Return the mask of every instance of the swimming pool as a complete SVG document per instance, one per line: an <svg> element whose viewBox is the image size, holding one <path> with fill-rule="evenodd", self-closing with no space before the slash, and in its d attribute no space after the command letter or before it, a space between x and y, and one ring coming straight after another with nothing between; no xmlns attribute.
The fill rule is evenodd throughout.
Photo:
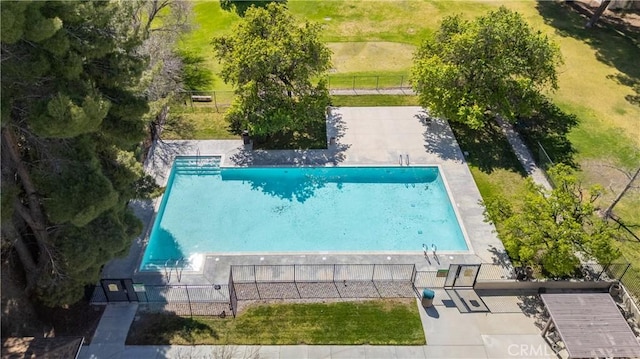
<svg viewBox="0 0 640 359"><path fill-rule="evenodd" d="M439 251L467 251L467 245L438 167L281 167L219 168L219 157L177 157L155 220L141 265L142 270L154 269L168 261L187 257L195 268L205 253L242 254L346 252L421 252L423 243L435 243Z"/></svg>

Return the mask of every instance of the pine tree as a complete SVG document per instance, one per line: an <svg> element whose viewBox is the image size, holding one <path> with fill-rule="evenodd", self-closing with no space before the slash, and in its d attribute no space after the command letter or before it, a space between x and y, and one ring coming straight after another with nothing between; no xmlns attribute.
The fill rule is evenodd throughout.
<svg viewBox="0 0 640 359"><path fill-rule="evenodd" d="M146 124L142 117L148 111L147 100L136 90L147 62L135 50L140 44L141 37L132 30L130 10L120 2L34 1L3 2L1 42L2 58L2 209L9 213L3 213L2 240L12 245L25 273L26 290L38 300L50 306L72 303L81 298L85 284L96 283L102 266L112 258L126 253L133 239L141 231L141 224L127 207L129 199L148 196L149 187L141 165L134 156L135 149L145 135Z"/></svg>

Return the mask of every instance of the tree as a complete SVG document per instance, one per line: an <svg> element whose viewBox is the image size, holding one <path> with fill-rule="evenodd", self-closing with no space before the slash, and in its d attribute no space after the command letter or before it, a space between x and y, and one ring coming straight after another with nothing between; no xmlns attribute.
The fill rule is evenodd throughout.
<svg viewBox="0 0 640 359"><path fill-rule="evenodd" d="M607 264L619 257L620 253L612 243L618 234L617 230L605 220L599 217L594 203L602 193L602 188L597 185L585 191L570 167L560 164L549 170L557 186L549 193L528 178L526 192L522 208L518 209L512 208L503 198L487 203L487 215L502 224L501 236L506 249L512 259L523 264L540 266L543 271L553 277L571 276L580 264L581 260L594 259L603 264Z"/></svg>
<svg viewBox="0 0 640 359"><path fill-rule="evenodd" d="M135 50L141 55L149 59L146 69L143 73L139 91L144 94L149 103L150 111L146 114L145 119L148 123L149 133L142 149L143 159L154 142L159 139L163 130L175 121L168 121L169 117L170 104L175 102L184 95L184 90L189 90L187 82L195 81L188 74L187 70L192 65L185 63L182 53L174 49L180 37L190 29L191 4L187 1L177 0L139 0L130 2L125 2L131 9L134 33L143 40L142 45Z"/></svg>
<svg viewBox="0 0 640 359"><path fill-rule="evenodd" d="M147 100L137 91L147 61L136 51L141 39L131 25L131 10L125 2L21 1L3 3L1 8L2 20L1 44L2 58L2 209L11 211L3 214L2 240L11 246L24 272L26 291L36 299L50 306L73 303L82 297L85 285L98 281L101 267L111 258L127 253L132 240L141 232L141 224L127 206L129 199L147 197L154 188L133 153L147 131L143 115L148 111Z"/></svg>
<svg viewBox="0 0 640 359"><path fill-rule="evenodd" d="M213 82L213 74L210 69L205 66L205 57L190 51L179 51L178 54L182 62L181 76L185 91L204 91L210 89Z"/></svg>
<svg viewBox="0 0 640 359"><path fill-rule="evenodd" d="M585 28L592 28L600 18L611 2L613 0L602 0L599 6L594 13L590 19L585 25Z"/></svg>
<svg viewBox="0 0 640 359"><path fill-rule="evenodd" d="M288 0L220 0L220 4L222 9L228 11L235 11L239 16L244 17L248 9L252 7L264 7L273 2L285 4Z"/></svg>
<svg viewBox="0 0 640 359"><path fill-rule="evenodd" d="M425 40L414 56L413 73L413 87L418 94L420 104L436 115L452 120L466 123L473 128L478 128L498 113L511 122L518 116L528 116L541 101L541 91L548 87L555 89L557 85L556 67L562 62L558 47L544 35L531 29L520 15L501 6L498 10L470 21L466 21L457 16L445 18L434 36Z"/></svg>
<svg viewBox="0 0 640 359"><path fill-rule="evenodd" d="M319 39L320 25L308 23L298 24L283 5L272 3L263 8L250 7L243 19L233 30L231 35L215 38L213 42L217 57L222 63L221 74L224 82L234 84L236 97L225 117L230 121L232 130L238 134L246 128L257 141L271 141L276 135L293 137L305 135L310 127L324 124L325 107L329 104L329 96L325 81L321 79L314 84L315 79L322 77L330 67L330 51Z"/></svg>
<svg viewBox="0 0 640 359"><path fill-rule="evenodd" d="M603 215L604 218L607 219L611 218L613 215L613 209L624 196L627 192L627 191L633 187L633 183L640 174L640 168L638 168L635 173L631 175L623 171L623 172L629 179L629 180L623 189L616 197L608 207L604 210Z"/></svg>

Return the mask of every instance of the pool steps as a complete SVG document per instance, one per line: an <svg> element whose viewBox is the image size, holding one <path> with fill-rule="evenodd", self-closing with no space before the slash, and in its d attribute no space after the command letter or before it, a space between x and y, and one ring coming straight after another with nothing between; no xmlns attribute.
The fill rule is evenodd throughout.
<svg viewBox="0 0 640 359"><path fill-rule="evenodd" d="M215 175L220 174L220 156L181 156L175 158L174 165L175 173L179 174L202 175Z"/></svg>

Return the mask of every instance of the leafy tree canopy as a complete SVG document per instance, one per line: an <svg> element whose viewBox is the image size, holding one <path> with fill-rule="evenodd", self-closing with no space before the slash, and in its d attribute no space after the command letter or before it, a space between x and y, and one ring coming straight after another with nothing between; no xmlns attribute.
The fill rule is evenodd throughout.
<svg viewBox="0 0 640 359"><path fill-rule="evenodd" d="M235 11L238 15L243 17L249 8L254 7L263 7L267 6L271 2L281 3L283 4L287 2L287 0L220 0L221 8L227 11Z"/></svg>
<svg viewBox="0 0 640 359"><path fill-rule="evenodd" d="M457 16L445 18L435 36L426 39L414 55L413 76L413 86L419 96L420 103L434 114L452 120L466 123L472 127L478 128L493 115L500 114L512 122L517 115L528 116L541 101L541 91L546 88L556 89L557 85L556 67L562 62L559 48L544 35L533 30L518 13L501 6L498 10L470 21L466 21Z"/></svg>
<svg viewBox="0 0 640 359"><path fill-rule="evenodd" d="M147 61L137 50L143 40L132 27L132 7L142 2L76 1L3 1L1 9L2 91L2 199L3 211L2 240L11 244L25 274L27 292L43 303L53 306L73 303L82 297L84 285L96 283L102 265L115 256L124 255L142 226L125 204L134 197L146 197L153 189L133 153L147 132L143 116L148 110L147 101L138 90Z"/></svg>
<svg viewBox="0 0 640 359"><path fill-rule="evenodd" d="M297 135L324 121L325 108L329 103L328 91L324 80L315 80L322 77L330 67L330 51L319 39L320 25L307 22L299 24L283 5L272 3L263 8L250 7L243 19L233 30L231 35L215 38L213 42L218 59L223 63L221 74L224 81L235 86L236 98L226 115L234 132L238 133L247 128L253 136L267 139L278 134Z"/></svg>
<svg viewBox="0 0 640 359"><path fill-rule="evenodd" d="M527 191L522 208L512 208L505 199L498 199L486 204L489 217L500 222L503 243L511 258L523 264L541 267L543 272L553 277L571 276L579 266L581 260L596 260L602 264L607 264L619 257L620 253L612 243L619 234L616 229L597 215L594 202L603 192L601 186L594 186L587 190L583 188L570 167L560 164L550 170L550 174L557 186L549 193L527 178Z"/></svg>

